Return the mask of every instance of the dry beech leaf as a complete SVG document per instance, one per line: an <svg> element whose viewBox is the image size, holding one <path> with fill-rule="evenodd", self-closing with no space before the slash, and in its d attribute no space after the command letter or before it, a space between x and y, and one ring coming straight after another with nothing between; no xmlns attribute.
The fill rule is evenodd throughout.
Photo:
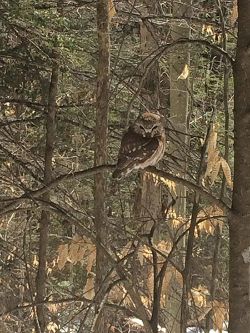
<svg viewBox="0 0 250 333"><path fill-rule="evenodd" d="M213 185L218 176L221 165L221 161L219 157L219 160L216 160L212 168L210 173L210 177L211 185Z"/></svg>
<svg viewBox="0 0 250 333"><path fill-rule="evenodd" d="M175 280L180 286L181 288L183 285L183 277L181 273L175 269L174 270L174 274Z"/></svg>
<svg viewBox="0 0 250 333"><path fill-rule="evenodd" d="M79 246L79 248L77 254L75 258L77 262L83 262L84 256L86 252L87 248L82 244L82 246Z"/></svg>
<svg viewBox="0 0 250 333"><path fill-rule="evenodd" d="M196 228L195 236L198 237L198 231L207 233L213 235L215 231L215 226L219 225L221 231L224 222L222 216L224 216L224 213L222 209L215 205L211 206L209 206L204 208L199 212L197 217L197 221L202 220L204 220L198 224ZM217 216L221 216L221 218L213 218Z"/></svg>
<svg viewBox="0 0 250 333"><path fill-rule="evenodd" d="M113 0L109 0L109 19L110 23L112 19L116 14L116 11Z"/></svg>
<svg viewBox="0 0 250 333"><path fill-rule="evenodd" d="M35 254L34 256L33 261L32 263L34 267L38 267L39 263L38 258Z"/></svg>
<svg viewBox="0 0 250 333"><path fill-rule="evenodd" d="M210 180L210 185L213 185L218 176L220 169L221 166L223 170L225 173L224 169L226 170L227 174L227 181L229 181L231 174L230 168L229 168L226 162L220 155L220 151L216 148L217 144L217 133L215 125L213 123L209 136L206 150L207 156L207 161L206 170L204 175L204 179L209 178Z"/></svg>
<svg viewBox="0 0 250 333"><path fill-rule="evenodd" d="M168 255L172 248L172 243L171 241L161 240L156 246L158 250L162 252L163 254Z"/></svg>
<svg viewBox="0 0 250 333"><path fill-rule="evenodd" d="M143 254L144 258L151 260L152 258L152 250L148 247L145 245L143 247Z"/></svg>
<svg viewBox="0 0 250 333"><path fill-rule="evenodd" d="M207 306L207 297L209 294L207 287L199 285L197 288L192 288L191 291L190 300L191 304L194 303L196 307L202 308Z"/></svg>
<svg viewBox="0 0 250 333"><path fill-rule="evenodd" d="M58 256L58 266L59 270L63 269L68 259L68 244L61 244L60 246L59 244L58 251L59 255Z"/></svg>
<svg viewBox="0 0 250 333"><path fill-rule="evenodd" d="M86 250L87 249L86 242L82 237L76 234L75 234L70 245L69 246L69 254L68 256L70 261L74 264L82 261Z"/></svg>
<svg viewBox="0 0 250 333"><path fill-rule="evenodd" d="M47 306L50 312L53 313L57 313L59 311L60 305L59 304L55 304L51 303L52 304L48 304Z"/></svg>
<svg viewBox="0 0 250 333"><path fill-rule="evenodd" d="M175 182L169 180L162 177L160 177L160 179L168 188L171 194L175 194L173 195L177 196L176 187L176 186Z"/></svg>
<svg viewBox="0 0 250 333"><path fill-rule="evenodd" d="M123 248L121 252L121 256L122 254L121 258L127 256L129 253L132 247L132 241L129 241Z"/></svg>
<svg viewBox="0 0 250 333"><path fill-rule="evenodd" d="M79 247L79 244L78 244L74 242L70 244L69 247L69 259L71 263L75 264L77 261L77 255Z"/></svg>
<svg viewBox="0 0 250 333"><path fill-rule="evenodd" d="M153 298L154 282L154 275L152 267L148 273L147 279L146 281L147 289L147 293L150 299L150 303L151 302Z"/></svg>
<svg viewBox="0 0 250 333"><path fill-rule="evenodd" d="M217 144L217 137L218 135L214 124L213 124L210 132L207 144L207 150L206 148L208 155L212 153L216 148Z"/></svg>
<svg viewBox="0 0 250 333"><path fill-rule="evenodd" d="M178 215L178 217L174 208L173 208L169 211L168 216L169 222L170 222L173 227L173 228L177 228L182 227L180 226L184 225L184 221L185 222L182 216Z"/></svg>
<svg viewBox="0 0 250 333"><path fill-rule="evenodd" d="M231 174L231 170L228 164L225 159L221 157L221 165L223 172L225 176L225 178L229 187L232 189L233 187L232 177Z"/></svg>
<svg viewBox="0 0 250 333"><path fill-rule="evenodd" d="M212 172L216 167L218 163L220 167L220 162L219 151L216 149L208 155L207 165L205 175L205 177L210 177Z"/></svg>
<svg viewBox="0 0 250 333"><path fill-rule="evenodd" d="M202 27L202 34L204 34L206 36L214 36L214 34L215 34L212 26L210 25L205 25L205 23Z"/></svg>
<svg viewBox="0 0 250 333"><path fill-rule="evenodd" d="M84 295L84 297L90 300L92 300L94 298L95 294L94 286L95 282L95 277L94 273L89 273L88 276L86 283L86 284L83 291Z"/></svg>
<svg viewBox="0 0 250 333"><path fill-rule="evenodd" d="M226 319L227 315L227 308L223 302L220 302L215 300L214 302L213 300L213 322L214 328L218 330L221 333L222 333L223 328L223 324Z"/></svg>
<svg viewBox="0 0 250 333"><path fill-rule="evenodd" d="M138 250L137 257L138 255L138 259L139 261L141 266L143 266L144 260L144 246L140 246Z"/></svg>
<svg viewBox="0 0 250 333"><path fill-rule="evenodd" d="M144 306L148 308L149 307L151 306L151 302L149 298L146 296L140 296L142 302Z"/></svg>
<svg viewBox="0 0 250 333"><path fill-rule="evenodd" d="M183 80L187 79L187 78L189 75L189 68L188 64L185 64L185 65L182 72L178 77L177 80Z"/></svg>
<svg viewBox="0 0 250 333"><path fill-rule="evenodd" d="M93 248L91 253L88 256L87 261L87 265L86 267L87 273L90 273L95 262L96 258L96 252L95 248Z"/></svg>
<svg viewBox="0 0 250 333"><path fill-rule="evenodd" d="M232 13L231 11L230 22L232 26L236 23L236 22L238 18L238 9L237 0L234 0L233 2Z"/></svg>
<svg viewBox="0 0 250 333"><path fill-rule="evenodd" d="M117 284L119 285L115 285L110 291L108 296L109 300L110 300L115 303L120 303L124 298L126 294L126 292L125 288L121 285Z"/></svg>
<svg viewBox="0 0 250 333"><path fill-rule="evenodd" d="M161 304L162 306L166 306L166 301L168 297L167 297L169 293L170 282L172 278L174 273L173 268L174 267L169 267L166 271L164 276L162 288L161 300Z"/></svg>
<svg viewBox="0 0 250 333"><path fill-rule="evenodd" d="M49 322L47 326L47 329L48 333L54 333L58 332L59 327L58 326L57 324L53 322Z"/></svg>

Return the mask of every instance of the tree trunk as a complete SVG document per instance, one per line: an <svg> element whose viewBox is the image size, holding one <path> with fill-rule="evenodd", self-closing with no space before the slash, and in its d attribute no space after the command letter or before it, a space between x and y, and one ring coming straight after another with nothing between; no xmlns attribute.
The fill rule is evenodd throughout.
<svg viewBox="0 0 250 333"><path fill-rule="evenodd" d="M178 78L183 71L185 66L189 65L189 50L185 45L182 49L181 45L171 56L170 61L170 118L173 123L174 129L180 132L175 135L176 143L170 144L169 153L178 161L178 165L172 172L185 177L186 161L186 156L185 145L187 142L185 134L179 134L187 132L187 119L189 99L188 90L188 78L183 80L179 79ZM189 14L191 0L186 0L181 3L175 2L174 1L172 15L176 18L171 25L171 36L173 41L183 38L190 38L190 29L186 21L182 19L183 16L187 17ZM171 301L169 303L169 320L174 333L183 332L187 315L187 313L184 314L181 310L181 290L173 280ZM182 223L186 216L186 188L181 185L176 185L176 191L177 199L173 209L176 217ZM178 258L178 265L180 268L183 264L184 258ZM184 293L187 297L187 290L183 290ZM184 321L182 325L181 320L181 314ZM184 245L182 241L178 247Z"/></svg>
<svg viewBox="0 0 250 333"><path fill-rule="evenodd" d="M95 141L95 165L99 165L106 164L107 160L107 145L108 123L109 99L109 86L110 64L110 49L109 26L109 4L108 0L97 0L97 21L98 43L98 57L97 80L96 105L96 118ZM107 271L108 271L107 260L101 248L100 244L107 245L107 239L108 231L107 231L105 203L106 189L106 178L104 172L95 175L94 194L94 200L95 204L94 211L95 220L96 240L96 282L95 286L97 307L96 305L96 313L98 316L95 326L95 333L107 332L107 329L105 317L102 311L100 311L100 305L105 295L107 280L104 281Z"/></svg>
<svg viewBox="0 0 250 333"><path fill-rule="evenodd" d="M250 155L249 151L250 133L250 47L249 43L250 39L250 4L249 0L238 0L238 36L236 58L234 69L234 100L235 104L234 111L234 129L235 133L234 152L234 184L232 208L232 214L229 219L230 245L229 301L229 333L235 333L248 332L250 325L250 224L250 178L249 174L250 166Z"/></svg>
<svg viewBox="0 0 250 333"><path fill-rule="evenodd" d="M56 121L55 121L57 105L56 104L57 91L58 87L59 69L58 54L55 49L53 52L53 61L51 78L49 90L48 103L48 110L46 124L46 134L45 155L44 178L44 183L45 185L50 183L52 179L52 161L54 148L56 129ZM36 303L43 303L46 291L47 267L47 253L48 241L50 218L50 213L44 210L41 214L39 238L39 250L38 257L39 261L38 270L36 278ZM45 306L41 304L37 306L37 313L36 332L41 333L45 332L46 328L46 321ZM47 202L50 200L50 190L43 195L42 199Z"/></svg>
<svg viewBox="0 0 250 333"><path fill-rule="evenodd" d="M145 231L150 231L153 222L158 220L159 215L161 211L161 192L159 183L156 182L151 174L143 172L141 174L141 186L140 193L139 216L144 220L150 221L145 224ZM143 102L151 112L156 112L159 105L159 64L157 60L150 68L146 76L143 81L141 95ZM143 56L147 57L153 50L157 48L157 44L153 37L154 30L150 23L141 22L140 27L141 48ZM143 1L147 8L144 13L157 14L155 4L148 0ZM150 56L149 58L145 63L145 69L151 60Z"/></svg>
<svg viewBox="0 0 250 333"><path fill-rule="evenodd" d="M142 223L144 223L144 231L149 234L152 227L158 221L161 214L161 210L162 206L161 201L161 185L152 174L146 172L142 172L141 175L139 212L139 216ZM152 65L143 81L142 86L141 97L148 110L156 113L159 106L159 87L160 83L159 70L159 64L157 60L156 62ZM142 21L140 25L140 34L142 55L146 58L153 50L157 49L157 43L154 37L154 28L149 21ZM152 332L158 332L159 317L160 311L160 301L158 291L154 280L154 291L150 291L153 295L151 323ZM148 0L144 0L143 2L146 8L144 14L157 14L157 4ZM143 278L146 285L146 281L149 277L153 268L152 266L144 267L143 274ZM150 56L145 63L145 71L148 64L151 60ZM154 262L154 269L157 269L157 264ZM157 237L155 233L153 237L155 241Z"/></svg>

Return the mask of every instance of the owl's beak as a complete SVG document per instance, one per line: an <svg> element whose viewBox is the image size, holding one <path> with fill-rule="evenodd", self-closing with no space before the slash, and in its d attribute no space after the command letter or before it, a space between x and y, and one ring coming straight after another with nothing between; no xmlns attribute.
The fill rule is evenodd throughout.
<svg viewBox="0 0 250 333"><path fill-rule="evenodd" d="M145 130L144 137L152 137L152 133L150 128L149 130Z"/></svg>

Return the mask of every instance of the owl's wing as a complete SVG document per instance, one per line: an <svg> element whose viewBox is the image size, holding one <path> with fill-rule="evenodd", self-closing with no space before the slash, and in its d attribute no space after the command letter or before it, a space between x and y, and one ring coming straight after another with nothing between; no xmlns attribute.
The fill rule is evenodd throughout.
<svg viewBox="0 0 250 333"><path fill-rule="evenodd" d="M152 138L144 137L136 133L130 128L129 128L122 138L121 145L118 156L118 161L117 166L113 174L113 178L119 178L126 175L134 169L138 169L144 165L146 161L150 159L158 148L159 146L159 141L157 137Z"/></svg>

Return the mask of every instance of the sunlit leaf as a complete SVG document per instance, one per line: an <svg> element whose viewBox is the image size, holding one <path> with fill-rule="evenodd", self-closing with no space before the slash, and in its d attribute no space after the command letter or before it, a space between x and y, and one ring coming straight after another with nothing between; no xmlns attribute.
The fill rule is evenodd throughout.
<svg viewBox="0 0 250 333"><path fill-rule="evenodd" d="M183 80L187 79L187 78L189 75L189 68L188 64L185 64L185 65L182 72L178 77L177 80Z"/></svg>

